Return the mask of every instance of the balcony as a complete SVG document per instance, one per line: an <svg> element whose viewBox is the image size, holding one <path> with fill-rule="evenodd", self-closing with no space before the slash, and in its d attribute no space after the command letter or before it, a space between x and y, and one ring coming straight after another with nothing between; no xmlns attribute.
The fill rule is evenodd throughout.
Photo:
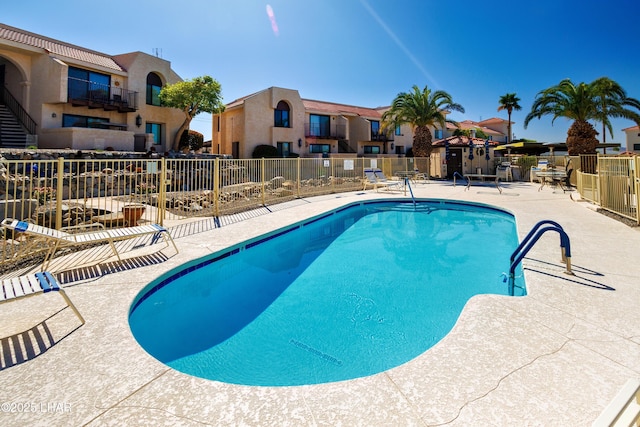
<svg viewBox="0 0 640 427"><path fill-rule="evenodd" d="M121 113L135 112L138 108L138 93L133 91L126 90L117 86L111 86L74 78L68 78L68 102L74 106L83 106L92 109L96 109L100 108L109 111L117 111Z"/></svg>
<svg viewBox="0 0 640 427"><path fill-rule="evenodd" d="M379 133L372 133L371 137L371 141L382 142L389 142L394 141L394 135L393 133L385 134L381 132Z"/></svg>
<svg viewBox="0 0 640 427"><path fill-rule="evenodd" d="M305 123L305 137L315 138L320 139L346 139L346 125L342 124L335 124L331 125L322 123Z"/></svg>

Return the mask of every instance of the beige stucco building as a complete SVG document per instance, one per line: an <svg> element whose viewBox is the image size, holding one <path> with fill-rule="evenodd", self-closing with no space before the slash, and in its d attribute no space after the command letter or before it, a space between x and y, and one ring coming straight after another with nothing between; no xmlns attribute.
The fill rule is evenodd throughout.
<svg viewBox="0 0 640 427"><path fill-rule="evenodd" d="M251 158L254 150L258 145L269 145L277 148L278 154L284 157L295 155L303 157L331 157L350 156L366 157L403 156L413 145L413 129L407 124L394 129L382 129L382 115L389 107L369 108L301 98L298 90L272 87L228 103L223 114L213 115L212 142L212 152L216 154L227 154L237 158ZM480 129L488 136L492 154L494 146L507 140L507 120L492 118L479 122L465 121L459 124L461 128L472 130ZM445 158L445 139L451 137L456 130L455 126L447 125L445 129L433 129L434 152ZM476 145L484 148L484 140L474 139ZM464 150L460 147L460 154L454 153L461 159ZM444 166L442 174L448 175ZM460 167L465 167L464 161Z"/></svg>
<svg viewBox="0 0 640 427"><path fill-rule="evenodd" d="M640 155L640 126L634 126L623 129L625 133L626 137L626 152L633 152Z"/></svg>
<svg viewBox="0 0 640 427"><path fill-rule="evenodd" d="M381 128L382 109L370 108L306 99L302 99L297 90L272 87L228 103L222 115L213 115L212 142L213 153L230 154L235 158L250 158L257 145L270 145L277 148L279 154L283 156L298 155L302 157L388 155L404 154L406 140L411 146L411 135L405 135L402 139L402 145L397 145L393 132L384 132Z"/></svg>
<svg viewBox="0 0 640 427"><path fill-rule="evenodd" d="M184 114L179 110L160 106L158 94L162 86L182 80L172 69L169 61L140 52L135 52L112 56L5 25L0 24L0 120L0 146L7 147L69 148L74 150L103 149L147 151L153 145L157 151L165 151L170 147L174 135L184 120Z"/></svg>

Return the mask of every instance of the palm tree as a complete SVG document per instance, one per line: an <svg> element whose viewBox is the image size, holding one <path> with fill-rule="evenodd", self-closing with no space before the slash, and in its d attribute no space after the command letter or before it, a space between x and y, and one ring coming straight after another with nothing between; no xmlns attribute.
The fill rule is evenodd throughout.
<svg viewBox="0 0 640 427"><path fill-rule="evenodd" d="M391 107L383 115L382 119L384 127L409 124L414 128L413 145L413 152L415 157L429 157L432 151L432 136L429 126L434 127L437 123L443 130L447 123L458 125L455 121L446 118L446 113L453 110L464 113L464 108L459 104L453 102L451 95L444 91L438 90L433 92L426 86L422 90L415 84L410 92L400 92L393 101Z"/></svg>
<svg viewBox="0 0 640 427"><path fill-rule="evenodd" d="M640 102L636 99L627 97L626 91L616 82L606 77L602 77L592 82L594 83L600 109L600 115L599 120L602 124L602 142L606 143L606 129L608 129L611 136L613 137L613 131L612 126L609 120L609 116L616 117L623 117L616 114L618 110L627 106L640 110Z"/></svg>
<svg viewBox="0 0 640 427"><path fill-rule="evenodd" d="M515 93L508 93L500 97L499 102L500 104L497 111L499 112L503 110L506 110L508 114L508 134L507 143L511 142L512 135L511 124L511 115L513 110L519 111L522 107L518 103L520 100Z"/></svg>
<svg viewBox="0 0 640 427"><path fill-rule="evenodd" d="M589 84L583 83L575 84L569 79L564 79L557 85L544 90L538 93L529 114L525 117L524 128L534 118L540 118L545 115L553 115L552 124L558 116L574 120L568 131L566 143L569 155L588 154L595 154L598 141L596 137L598 133L589 120L601 121L612 131L609 117L632 119L640 125L640 114L626 107L630 106L635 108L640 107L640 103L632 98L627 98L625 92L623 97L615 91L605 91L602 78Z"/></svg>

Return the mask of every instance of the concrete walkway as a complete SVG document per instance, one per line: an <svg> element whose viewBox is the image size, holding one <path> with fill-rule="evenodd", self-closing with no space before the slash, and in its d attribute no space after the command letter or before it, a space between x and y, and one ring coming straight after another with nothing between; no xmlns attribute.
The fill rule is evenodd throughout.
<svg viewBox="0 0 640 427"><path fill-rule="evenodd" d="M166 249L161 256L141 254L138 261L93 279L70 283L67 292L87 321L81 328L77 319L55 294L2 304L0 311L0 426L141 426L145 425L190 426L484 426L589 426L630 378L640 378L640 228L632 228L594 211L588 203L573 201L568 193L528 183L504 183L502 195L493 185L453 186L449 181L414 184L416 197L477 201L506 208L515 214L521 239L538 220L551 219L561 223L571 239L574 276L563 274L557 233L546 234L523 261L529 296L518 298L490 295L475 296L468 302L453 330L440 343L407 364L373 376L344 382L310 386L270 388L231 385L187 376L171 369L149 356L136 342L128 327L128 310L136 294L154 278L183 263L350 202L381 197L407 197L399 193L368 191L311 198L295 206L176 240L181 253Z"/></svg>

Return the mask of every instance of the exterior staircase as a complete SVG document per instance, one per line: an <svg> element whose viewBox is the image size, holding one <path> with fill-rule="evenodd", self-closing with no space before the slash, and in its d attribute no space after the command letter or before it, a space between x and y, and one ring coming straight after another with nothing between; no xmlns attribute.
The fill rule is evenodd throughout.
<svg viewBox="0 0 640 427"><path fill-rule="evenodd" d="M0 104L0 148L26 148L28 141L32 139L30 137L14 115L6 106Z"/></svg>
<svg viewBox="0 0 640 427"><path fill-rule="evenodd" d="M339 140L338 141L338 152L341 153L357 153L357 151L350 146L349 141L350 140L341 139Z"/></svg>

